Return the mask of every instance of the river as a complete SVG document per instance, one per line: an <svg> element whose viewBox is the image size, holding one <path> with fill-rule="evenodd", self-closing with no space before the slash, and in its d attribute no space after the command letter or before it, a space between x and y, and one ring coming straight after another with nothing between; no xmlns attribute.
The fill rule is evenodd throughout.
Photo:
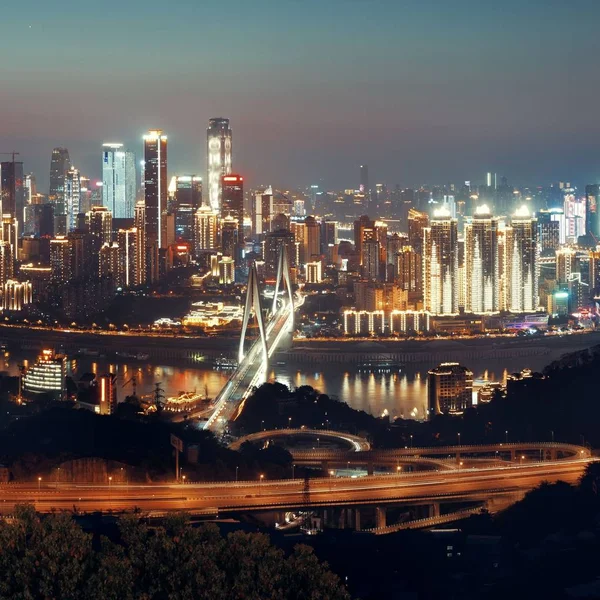
<svg viewBox="0 0 600 600"><path fill-rule="evenodd" d="M377 415L388 414L392 417L423 419L426 413L427 399L427 369L437 365L409 365L393 372L375 373L362 373L351 367L327 364L326 371L311 365L277 364L270 373L270 380L276 380L291 387L308 385L348 403L351 407ZM160 383L166 397L185 391L207 392L210 397L215 397L228 379L231 371L218 371L201 367L180 367L164 365L149 365L139 361L112 363L106 360L84 357L68 361L68 374L77 380L85 372L103 373L112 372L117 374L119 401L132 392L131 378L135 375L138 395L152 394L156 383ZM556 356L547 355L524 358L487 360L483 362L471 361L465 365L473 371L475 380L505 381L508 374L526 368L539 371L562 352L557 352ZM5 356L4 370L13 375L18 375L18 364L32 364L36 358L35 353Z"/></svg>

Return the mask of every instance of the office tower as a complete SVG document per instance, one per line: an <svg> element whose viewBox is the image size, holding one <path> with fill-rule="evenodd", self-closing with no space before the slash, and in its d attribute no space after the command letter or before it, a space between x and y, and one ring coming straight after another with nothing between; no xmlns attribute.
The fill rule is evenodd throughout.
<svg viewBox="0 0 600 600"><path fill-rule="evenodd" d="M538 234L538 227L537 220L531 217L527 208L523 207L516 211L511 220L511 226L505 231L505 253L504 278L507 289L508 310L515 313L534 311L539 308L539 280L540 272Z"/></svg>
<svg viewBox="0 0 600 600"><path fill-rule="evenodd" d="M159 279L159 249L166 248L166 218L168 189L167 168L167 138L161 130L150 130L144 137L144 211L145 221L144 225L146 257L147 279L151 284Z"/></svg>
<svg viewBox="0 0 600 600"><path fill-rule="evenodd" d="M70 231L76 228L76 217L80 210L80 174L78 170L72 167L65 175L64 191L65 203L65 207L67 218L67 230Z"/></svg>
<svg viewBox="0 0 600 600"><path fill-rule="evenodd" d="M308 284L318 284L322 283L322 265L321 261L310 262L305 264L305 282Z"/></svg>
<svg viewBox="0 0 600 600"><path fill-rule="evenodd" d="M404 246L400 251L396 253L394 257L395 263L395 273L396 271L395 281L400 288L410 293L422 295L422 257L410 246Z"/></svg>
<svg viewBox="0 0 600 600"><path fill-rule="evenodd" d="M597 184L592 184L590 185L586 185L585 190L586 222L586 233L594 238L596 242L600 236L600 214L598 204L600 200L600 186Z"/></svg>
<svg viewBox="0 0 600 600"><path fill-rule="evenodd" d="M98 276L99 266L99 254L92 252L92 242L90 234L84 231L76 231L68 232L67 238L69 243L69 248L71 263L71 279L80 279Z"/></svg>
<svg viewBox="0 0 600 600"><path fill-rule="evenodd" d="M196 237L195 250L197 255L204 250L216 250L218 246L218 229L219 217L218 213L209 206L205 205L200 207L196 212Z"/></svg>
<svg viewBox="0 0 600 600"><path fill-rule="evenodd" d="M233 218L238 222L239 230L243 230L244 207L243 184L243 177L232 174L223 176L222 181L222 201L220 209L220 216L223 219L229 216Z"/></svg>
<svg viewBox="0 0 600 600"><path fill-rule="evenodd" d="M221 222L221 251L224 256L228 256L235 259L240 253L239 237L238 224L237 220L230 216L226 216Z"/></svg>
<svg viewBox="0 0 600 600"><path fill-rule="evenodd" d="M562 209L543 209L537 213L539 247L541 255L553 254L561 246L561 230L564 238L564 214Z"/></svg>
<svg viewBox="0 0 600 600"><path fill-rule="evenodd" d="M175 187L174 196L176 205L184 205L191 206L194 210L194 211L202 205L202 198L203 190L201 177L197 175L181 175L175 177Z"/></svg>
<svg viewBox="0 0 600 600"><path fill-rule="evenodd" d="M556 276L557 284L562 287L566 286L574 273L581 273L581 268L580 257L574 248L567 247L556 250Z"/></svg>
<svg viewBox="0 0 600 600"><path fill-rule="evenodd" d="M368 166L366 165L360 165L360 178L359 191L363 194L369 193L369 187Z"/></svg>
<svg viewBox="0 0 600 600"><path fill-rule="evenodd" d="M194 217L197 209L195 209L191 204L178 204L175 210L175 221L174 225L175 229L175 235L176 241L183 241L193 243L194 237Z"/></svg>
<svg viewBox="0 0 600 600"><path fill-rule="evenodd" d="M71 258L69 240L65 237L60 237L50 240L50 256L51 278L51 283L60 285L65 284L72 279Z"/></svg>
<svg viewBox="0 0 600 600"><path fill-rule="evenodd" d="M20 223L23 223L24 217L24 209L26 202L26 192L24 183L23 166L23 162L0 162L0 190L1 214L9 214Z"/></svg>
<svg viewBox="0 0 600 600"><path fill-rule="evenodd" d="M459 415L472 405L473 372L458 363L449 362L441 364L428 372L428 410L430 416L441 414Z"/></svg>
<svg viewBox="0 0 600 600"><path fill-rule="evenodd" d="M372 239L368 239L363 242L363 249L362 253L363 257L362 266L363 277L370 281L378 281L380 274L380 244L378 240Z"/></svg>
<svg viewBox="0 0 600 600"><path fill-rule="evenodd" d="M39 237L54 236L54 214L55 204L33 204L26 207L25 212L24 234Z"/></svg>
<svg viewBox="0 0 600 600"><path fill-rule="evenodd" d="M132 218L137 192L136 163L135 154L123 148L123 143L104 143L102 153L102 205L110 210L114 218Z"/></svg>
<svg viewBox="0 0 600 600"><path fill-rule="evenodd" d="M266 234L263 245L263 259L265 263L265 277L272 278L276 276L279 257L281 247L286 246L288 259L291 267L296 267L296 254L294 249L295 245L294 234L288 231L281 230L272 232Z"/></svg>
<svg viewBox="0 0 600 600"><path fill-rule="evenodd" d="M279 214L283 214L289 217L292 216L293 210L293 202L282 193L279 193L273 196L272 208L271 215Z"/></svg>
<svg viewBox="0 0 600 600"><path fill-rule="evenodd" d="M312 215L303 220L306 228L306 233L304 241L305 246L304 251L305 262L310 262L319 257L321 253L321 228L320 224Z"/></svg>
<svg viewBox="0 0 600 600"><path fill-rule="evenodd" d="M25 206L33 204L38 203L37 194L36 176L32 173L28 173L25 177L24 183L25 189Z"/></svg>
<svg viewBox="0 0 600 600"><path fill-rule="evenodd" d="M441 209L435 211L429 227L424 228L423 249L423 272L424 308L435 315L449 315L458 313L458 237L457 220L450 217L447 211Z"/></svg>
<svg viewBox="0 0 600 600"><path fill-rule="evenodd" d="M305 200L301 199L296 199L295 201L294 199L292 211L294 216L298 217L302 217L306 216Z"/></svg>
<svg viewBox="0 0 600 600"><path fill-rule="evenodd" d="M565 243L570 243L577 244L579 236L584 236L586 232L586 203L585 199L579 198L575 195L575 189L567 189L564 194L565 239Z"/></svg>
<svg viewBox="0 0 600 600"><path fill-rule="evenodd" d="M105 244L111 244L112 240L112 215L110 210L103 206L92 207L91 211L87 213L86 217L88 230L91 237L91 251L96 255Z"/></svg>
<svg viewBox="0 0 600 600"><path fill-rule="evenodd" d="M252 228L254 237L257 238L271 231L271 220L273 216L273 195L272 188L268 187L262 192L255 193L254 202L252 208Z"/></svg>
<svg viewBox="0 0 600 600"><path fill-rule="evenodd" d="M125 288L135 287L143 285L146 280L145 251L143 233L143 229L135 227L128 229L120 229L117 234L119 253L118 264L119 262L119 283Z"/></svg>
<svg viewBox="0 0 600 600"><path fill-rule="evenodd" d="M338 244L338 221L322 221L321 226L321 254L326 254L329 247Z"/></svg>
<svg viewBox="0 0 600 600"><path fill-rule="evenodd" d="M499 269L498 240L499 221L491 215L488 207L484 205L477 208L476 213L465 225L465 280L466 288L465 311L478 314L496 312L500 310Z"/></svg>
<svg viewBox="0 0 600 600"><path fill-rule="evenodd" d="M65 178L66 174L72 167L68 151L66 148L58 147L53 149L52 153L50 171L50 177L49 200L55 203L60 203L64 202L64 198Z"/></svg>
<svg viewBox="0 0 600 600"><path fill-rule="evenodd" d="M222 192L222 177L230 174L232 170L232 132L229 126L229 119L221 118L213 118L209 120L209 125L207 131L207 177L209 192L208 203L214 211L219 211L221 206Z"/></svg>
<svg viewBox="0 0 600 600"><path fill-rule="evenodd" d="M422 253L423 245L423 231L429 224L429 217L426 213L420 212L412 207L408 212L408 244L418 253Z"/></svg>
<svg viewBox="0 0 600 600"><path fill-rule="evenodd" d="M29 281L20 282L13 279L8 279L4 285L2 292L2 305L4 310L12 310L17 311L22 310L24 306L32 303L33 299L32 283Z"/></svg>

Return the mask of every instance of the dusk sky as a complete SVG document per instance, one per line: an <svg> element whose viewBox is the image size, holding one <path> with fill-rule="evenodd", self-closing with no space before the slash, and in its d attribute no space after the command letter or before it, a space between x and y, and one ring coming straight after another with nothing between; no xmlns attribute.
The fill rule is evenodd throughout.
<svg viewBox="0 0 600 600"><path fill-rule="evenodd" d="M0 25L0 151L19 150L26 170L36 172L41 192L47 192L51 147L67 145L74 164L91 177L100 176L100 147L103 141L123 141L141 156L141 136L147 128L161 128L169 135L169 173L198 172L205 178L205 138L209 117L230 117L234 140L234 168L251 183L302 186L320 182L327 188L358 186L358 164L368 163L372 181L414 186L424 183L483 181L485 171L495 171L516 184L542 184L562 179L581 185L600 181L600 69L599 0L588 0L130 0L112 3L86 0L23 0L3 3Z"/></svg>

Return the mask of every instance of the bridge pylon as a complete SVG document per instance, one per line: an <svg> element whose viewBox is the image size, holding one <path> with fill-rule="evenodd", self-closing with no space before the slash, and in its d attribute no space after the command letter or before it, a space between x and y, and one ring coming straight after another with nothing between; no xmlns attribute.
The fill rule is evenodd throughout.
<svg viewBox="0 0 600 600"><path fill-rule="evenodd" d="M253 263L249 273L246 300L240 339L240 343L238 357L238 363L240 366L244 359L244 343L249 319L253 310L256 317L258 324L260 340L265 368L268 363L268 357L267 338L263 312L262 311L262 303L260 294L258 277L255 263Z"/></svg>
<svg viewBox="0 0 600 600"><path fill-rule="evenodd" d="M291 314L291 328L293 331L293 318L294 310L293 293L291 283L289 261L288 256L287 247L284 243L280 249L278 260L277 274L272 309L272 314L275 314L277 310L277 302L280 289L280 286L286 288Z"/></svg>

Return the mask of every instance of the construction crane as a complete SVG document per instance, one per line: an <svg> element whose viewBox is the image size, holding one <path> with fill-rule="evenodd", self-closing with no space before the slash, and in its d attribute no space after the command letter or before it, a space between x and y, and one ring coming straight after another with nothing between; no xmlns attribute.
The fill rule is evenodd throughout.
<svg viewBox="0 0 600 600"><path fill-rule="evenodd" d="M0 152L0 155L8 155L12 156L12 161L10 162L14 163L15 161L15 156L20 155L20 153L15 151L10 151L12 152Z"/></svg>

